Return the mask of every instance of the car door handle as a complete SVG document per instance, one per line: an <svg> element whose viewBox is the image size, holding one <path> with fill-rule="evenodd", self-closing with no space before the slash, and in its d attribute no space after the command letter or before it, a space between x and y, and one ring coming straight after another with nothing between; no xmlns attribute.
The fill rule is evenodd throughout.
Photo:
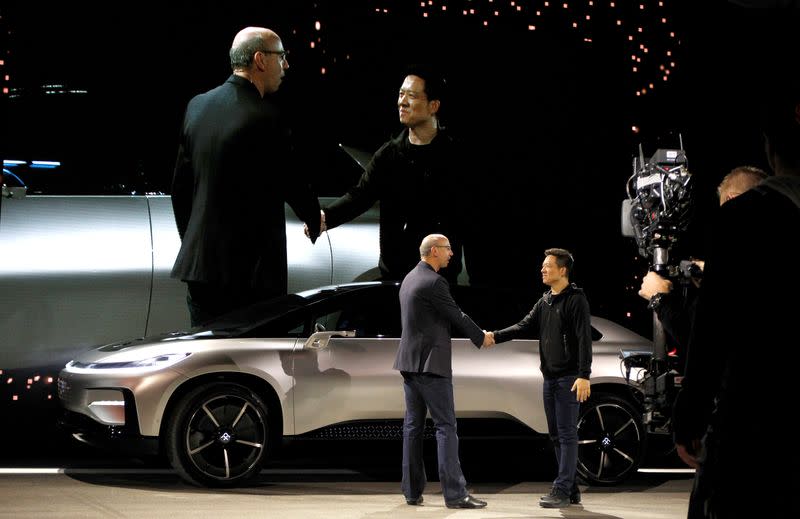
<svg viewBox="0 0 800 519"><path fill-rule="evenodd" d="M318 331L311 335L304 343L304 349L318 350L327 347L329 342L332 337L356 337L356 330L342 330L340 331Z"/></svg>

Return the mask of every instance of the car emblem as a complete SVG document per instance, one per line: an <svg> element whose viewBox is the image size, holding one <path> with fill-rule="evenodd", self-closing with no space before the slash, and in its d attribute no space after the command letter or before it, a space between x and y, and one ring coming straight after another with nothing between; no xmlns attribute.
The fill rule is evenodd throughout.
<svg viewBox="0 0 800 519"><path fill-rule="evenodd" d="M229 432L225 432L220 435L219 440L223 443L228 443L232 440L232 436Z"/></svg>

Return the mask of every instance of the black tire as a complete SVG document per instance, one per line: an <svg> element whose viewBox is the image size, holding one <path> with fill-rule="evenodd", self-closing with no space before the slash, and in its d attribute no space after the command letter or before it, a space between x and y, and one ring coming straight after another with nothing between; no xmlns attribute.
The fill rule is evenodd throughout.
<svg viewBox="0 0 800 519"><path fill-rule="evenodd" d="M642 423L642 413L633 405L619 396L602 392L594 394L581 407L578 423L578 457L577 472L590 485L617 485L636 472L644 456L646 436Z"/></svg>
<svg viewBox="0 0 800 519"><path fill-rule="evenodd" d="M171 464L186 481L200 486L229 487L242 485L259 473L267 455L270 436L267 407L259 396L244 386L231 383L213 383L195 389L182 397L176 406L166 431L166 451Z"/></svg>

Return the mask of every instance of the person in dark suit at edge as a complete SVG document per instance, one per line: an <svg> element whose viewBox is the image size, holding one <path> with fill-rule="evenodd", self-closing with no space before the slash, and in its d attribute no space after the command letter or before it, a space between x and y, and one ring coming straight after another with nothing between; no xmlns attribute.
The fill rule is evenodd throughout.
<svg viewBox="0 0 800 519"><path fill-rule="evenodd" d="M232 74L225 83L190 100L185 111L172 188L172 205L182 242L171 275L187 283L187 299L193 327L236 308L287 292L287 260L284 203L288 202L299 218L307 223L312 241L319 235L319 205L317 197L295 171L288 171L289 133L281 120L278 108L270 96L278 90L289 64L280 37L271 29L247 26L235 35L230 52Z"/></svg>
<svg viewBox="0 0 800 519"><path fill-rule="evenodd" d="M478 347L491 345L489 337L469 316L462 312L451 296L449 284L438 272L446 267L453 256L451 245L446 235L433 234L425 237L419 247L421 260L404 278L399 292L402 330L400 343L393 368L400 371L403 377L406 408L403 431L402 490L408 505L420 505L423 501L423 491L427 480L423 460L423 437L426 413L430 412L436 430L439 477L446 506L450 508L484 508L487 503L470 495L460 466L452 378L451 326L455 326Z"/></svg>
<svg viewBox="0 0 800 519"><path fill-rule="evenodd" d="M674 353L681 359L681 365L685 364L687 345L693 324L704 264L704 260L692 259L690 268L691 278L680 278L681 284L674 290L673 282L650 270L643 278L638 294L649 302L647 307L655 312L662 324L668 340L668 344L672 344ZM739 166L730 171L722 180L717 189L718 201L720 206L756 186L768 176L766 172L755 166ZM681 373L685 370L681 367Z"/></svg>
<svg viewBox="0 0 800 519"><path fill-rule="evenodd" d="M792 468L800 465L800 451L794 447L794 429L790 424L791 406L798 387L791 372L764 372L765 366L790 366L798 343L797 334L798 305L793 296L800 291L800 278L793 270L800 260L800 118L800 77L774 83L762 104L762 127L767 161L775 174L720 207L697 307L697 313L689 344L685 375L673 408L674 436L677 452L683 461L696 470L687 518L792 517L797 513L785 499L796 491L800 478Z"/></svg>

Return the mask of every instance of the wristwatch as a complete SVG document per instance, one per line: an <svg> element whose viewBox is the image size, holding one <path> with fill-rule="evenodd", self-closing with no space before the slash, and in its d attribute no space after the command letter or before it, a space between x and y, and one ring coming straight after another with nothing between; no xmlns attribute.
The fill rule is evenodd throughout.
<svg viewBox="0 0 800 519"><path fill-rule="evenodd" d="M662 303L662 298L667 294L660 292L652 296L650 300L648 305L648 309L656 311Z"/></svg>

